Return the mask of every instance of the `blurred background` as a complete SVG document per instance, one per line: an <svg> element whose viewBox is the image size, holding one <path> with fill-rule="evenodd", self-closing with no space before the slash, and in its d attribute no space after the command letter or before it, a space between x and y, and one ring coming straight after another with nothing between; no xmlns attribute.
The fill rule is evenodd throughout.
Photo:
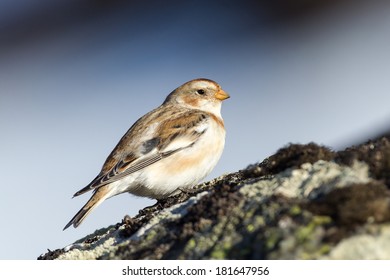
<svg viewBox="0 0 390 280"><path fill-rule="evenodd" d="M97 174L107 156L130 126L141 116L162 103L167 94L183 83L194 78L205 77L217 81L231 96L223 105L222 112L227 130L226 148L220 162L207 179L244 168L269 156L288 143L306 143L312 141L326 145L336 150L359 143L388 130L390 118L390 1L304 0L250 1L187 1L21 0L2 0L0 5L0 168L2 177L0 207L2 245L0 259L34 259L49 249L61 248L95 230L118 222L127 214L134 216L143 207L153 205L155 201L124 194L106 201L77 229L61 230L91 195L71 199L72 195L91 181Z"/></svg>

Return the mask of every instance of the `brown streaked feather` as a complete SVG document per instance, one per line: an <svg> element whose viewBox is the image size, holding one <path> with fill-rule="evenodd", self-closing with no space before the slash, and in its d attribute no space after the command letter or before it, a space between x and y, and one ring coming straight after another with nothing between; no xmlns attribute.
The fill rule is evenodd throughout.
<svg viewBox="0 0 390 280"><path fill-rule="evenodd" d="M160 125L157 132L161 139L159 147L160 150L163 150L171 144L175 139L180 138L188 138L189 141L195 142L203 132L202 133L196 132L196 127L203 122L207 122L209 117L207 113L200 111L196 110L192 110L186 112L175 118L169 119Z"/></svg>
<svg viewBox="0 0 390 280"><path fill-rule="evenodd" d="M117 174L114 176L104 181L99 185L98 185L94 188L99 188L108 184L119 180L133 173L141 170L161 160L162 159L172 155L172 154L176 153L193 145L193 143L190 143L189 145L173 150L165 152L158 153L152 156L148 157L141 161L137 162L137 164L130 166L122 172Z"/></svg>
<svg viewBox="0 0 390 280"><path fill-rule="evenodd" d="M92 182L85 187L74 194L74 197L78 196L91 190L96 189L121 179L154 163L181 150L190 146L203 134L196 131L196 127L203 122L205 122L209 119L209 115L204 112L196 110L190 110L176 110L175 114L169 113L171 117L164 117L165 121L161 123L151 137L153 138L144 141L138 148L143 158L142 160L133 153L128 154L124 159L118 160L118 157L123 156L119 151L124 149L127 139L131 139L132 131L138 131L137 126L133 125L131 129L124 136L106 160L100 173ZM177 138L187 138L188 144L183 147L178 148L171 151L158 152L162 151L166 148ZM155 148L157 148L158 153L149 155ZM148 143L149 146L145 149L144 143Z"/></svg>
<svg viewBox="0 0 390 280"><path fill-rule="evenodd" d="M117 174L122 172L127 169L131 162L133 162L136 158L133 154L129 154L126 158L118 162L114 165L115 161L115 159L114 158L110 158L106 160L107 165L105 164L102 169L107 168L107 166L111 166L112 167L105 172L102 170L97 177L91 182L85 187L74 194L74 197L78 196L89 191L98 187L100 187L109 183L109 179Z"/></svg>
<svg viewBox="0 0 390 280"><path fill-rule="evenodd" d="M107 185L106 187L102 187L96 190L92 196L88 201L76 214L63 229L64 230L73 225L75 228L79 226L82 222L90 213L90 212L106 199L110 196L110 190Z"/></svg>

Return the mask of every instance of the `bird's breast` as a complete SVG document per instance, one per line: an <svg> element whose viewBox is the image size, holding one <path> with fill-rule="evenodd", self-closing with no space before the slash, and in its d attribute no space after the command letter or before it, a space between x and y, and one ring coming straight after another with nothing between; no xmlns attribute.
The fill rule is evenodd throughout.
<svg viewBox="0 0 390 280"><path fill-rule="evenodd" d="M195 185L210 173L217 163L222 153L225 142L225 131L223 126L215 122L211 122L210 126L199 138L193 145L157 162L141 171L141 175L144 186L154 193L156 198L161 197L168 196L179 188L184 189Z"/></svg>

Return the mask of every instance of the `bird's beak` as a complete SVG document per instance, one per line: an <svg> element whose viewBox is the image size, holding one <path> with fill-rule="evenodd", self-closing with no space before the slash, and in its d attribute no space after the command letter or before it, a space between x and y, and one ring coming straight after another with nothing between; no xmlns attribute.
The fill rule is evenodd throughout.
<svg viewBox="0 0 390 280"><path fill-rule="evenodd" d="M217 93L216 91L215 97L216 99L221 100L221 101L229 98L230 97L229 94L227 94L224 90L220 89Z"/></svg>

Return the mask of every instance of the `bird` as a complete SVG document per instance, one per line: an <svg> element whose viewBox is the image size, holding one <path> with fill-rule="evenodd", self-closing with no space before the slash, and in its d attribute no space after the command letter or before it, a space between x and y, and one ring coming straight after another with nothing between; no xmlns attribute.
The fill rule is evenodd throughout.
<svg viewBox="0 0 390 280"><path fill-rule="evenodd" d="M122 193L128 193L138 196L161 200L177 194L193 187L208 175L216 165L220 158L224 149L226 132L221 112L222 101L230 97L214 80L199 78L187 82L172 91L160 106L144 115L136 121L124 135L106 159L99 174L86 186L74 194L73 198L92 190L92 195L87 202L66 225L63 230L71 226L77 228L91 212L105 200Z"/></svg>

